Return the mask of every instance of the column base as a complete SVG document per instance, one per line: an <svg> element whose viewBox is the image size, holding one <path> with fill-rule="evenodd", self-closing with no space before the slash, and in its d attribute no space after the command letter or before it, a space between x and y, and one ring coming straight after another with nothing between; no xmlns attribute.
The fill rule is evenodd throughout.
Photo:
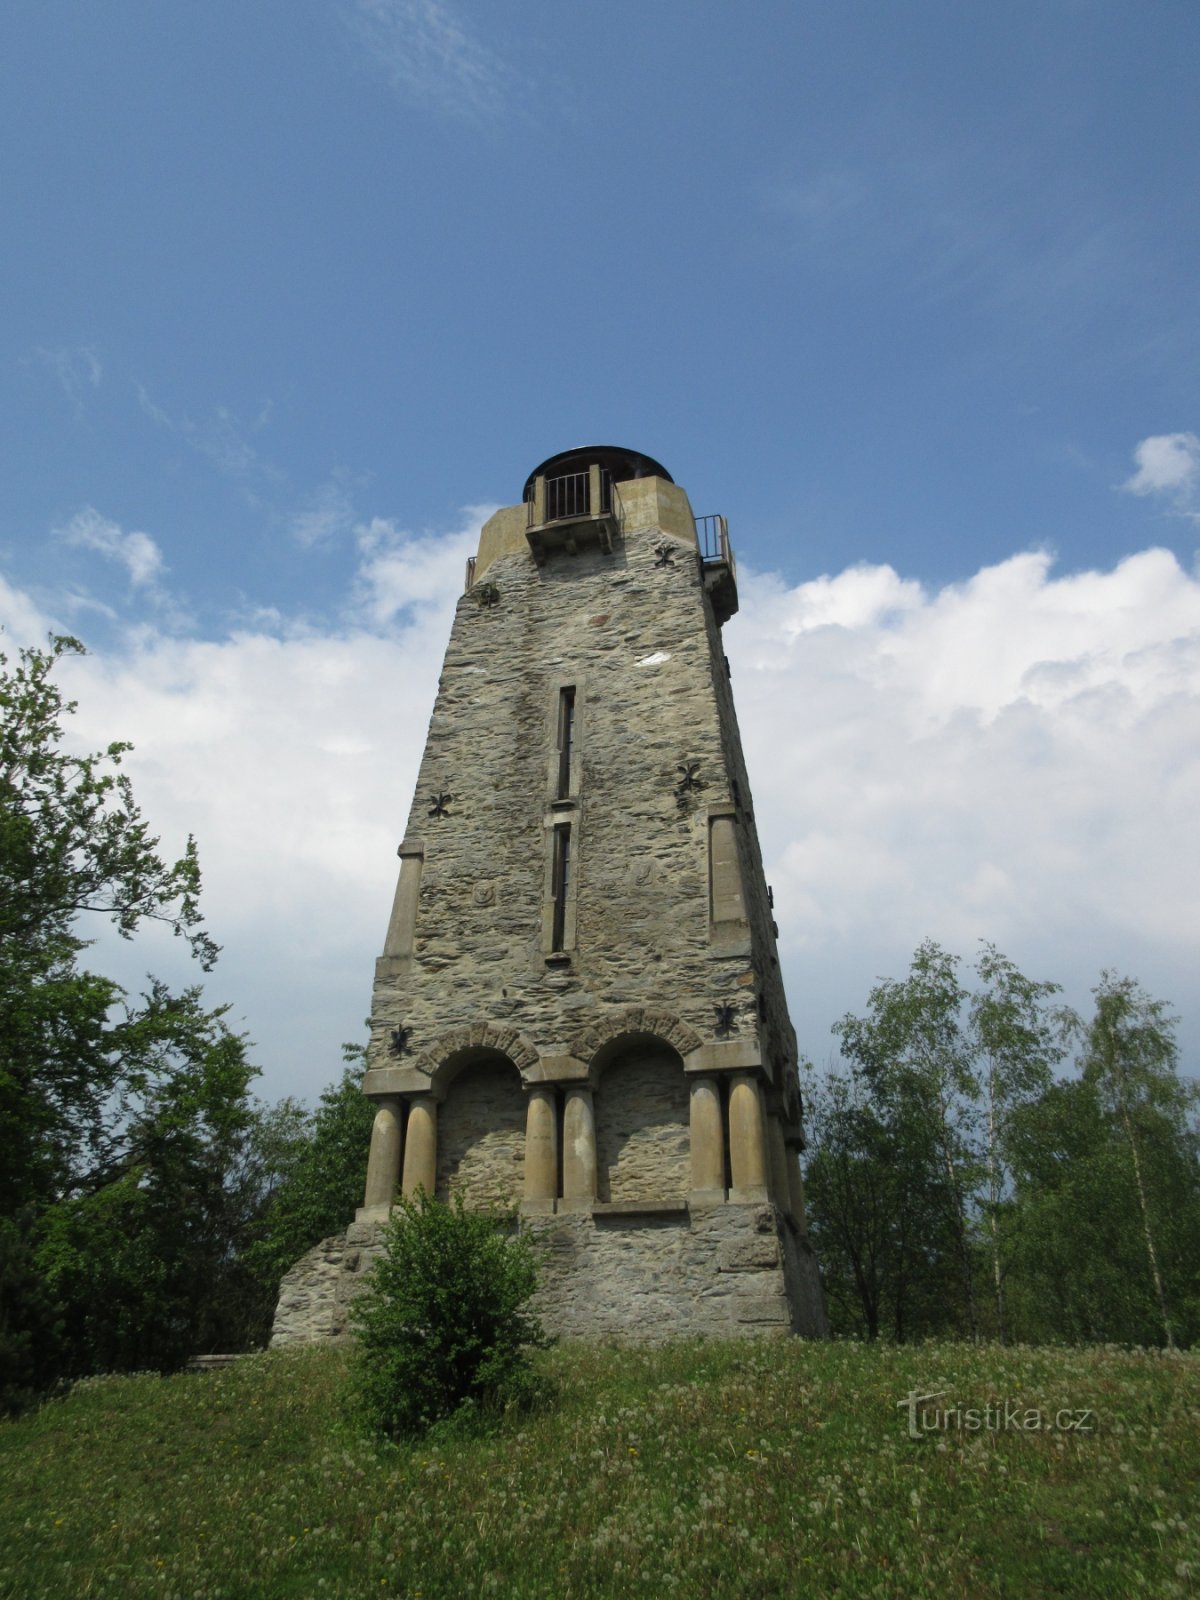
<svg viewBox="0 0 1200 1600"><path fill-rule="evenodd" d="M386 1222L390 1216L392 1207L389 1203L384 1205L362 1206L357 1209L355 1216L355 1223Z"/></svg>
<svg viewBox="0 0 1200 1600"><path fill-rule="evenodd" d="M692 1189L688 1195L688 1209L703 1209L724 1205L727 1201L727 1194L725 1188L714 1188L710 1189Z"/></svg>
<svg viewBox="0 0 1200 1600"><path fill-rule="evenodd" d="M745 1205L766 1203L771 1199L768 1186L762 1185L736 1189L730 1189L728 1193L728 1203Z"/></svg>
<svg viewBox="0 0 1200 1600"><path fill-rule="evenodd" d="M522 1215L551 1215L563 1203L552 1198L524 1198L520 1203L518 1212Z"/></svg>

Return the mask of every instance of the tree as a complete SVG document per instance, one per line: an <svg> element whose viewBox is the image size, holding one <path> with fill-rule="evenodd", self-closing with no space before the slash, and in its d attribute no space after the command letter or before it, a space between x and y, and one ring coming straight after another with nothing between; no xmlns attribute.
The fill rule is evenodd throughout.
<svg viewBox="0 0 1200 1600"><path fill-rule="evenodd" d="M958 960L929 939L917 948L906 980L882 980L869 992L867 1017L844 1016L834 1027L846 1058L863 1073L885 1124L891 1128L910 1180L927 1193L941 1196L941 1208L954 1240L967 1331L975 1338L979 1331L971 1208L977 1168L974 1144L978 1081L972 1049L962 1023L967 994L957 977Z"/></svg>
<svg viewBox="0 0 1200 1600"><path fill-rule="evenodd" d="M986 1103L985 1132L986 1195L984 1209L987 1226L998 1334L1002 1343L1009 1336L1006 1285L1012 1251L1005 1234L1018 1214L1009 1202L1011 1187L1011 1126L1015 1110L1035 1102L1049 1090L1054 1070L1066 1054L1067 1040L1076 1021L1070 1013L1049 1008L1053 996L1060 992L1059 984L1029 980L991 944L985 943L975 968L984 986L971 997L969 1009L970 1038L976 1059L982 1062L982 1085Z"/></svg>
<svg viewBox="0 0 1200 1600"><path fill-rule="evenodd" d="M180 859L166 863L134 800L129 779L119 768L129 745L115 742L99 753L78 756L63 749L64 719L74 712L51 674L62 657L84 653L77 639L56 636L49 650L23 649L14 670L0 653L0 1215L31 1202L44 1204L69 1192L100 1155L111 1122L113 1097L120 1094L130 1021L111 1025L108 1015L123 997L118 984L76 966L86 943L77 930L81 917L106 917L126 939L146 920L164 922L188 942L205 971L217 957L217 947L200 924L198 855L191 837Z"/></svg>
<svg viewBox="0 0 1200 1600"><path fill-rule="evenodd" d="M1134 980L1105 973L1095 990L1096 1011L1088 1033L1082 1078L1093 1084L1128 1153L1146 1260L1167 1348L1174 1349L1174 1336L1163 1277L1162 1243L1155 1199L1162 1205L1165 1195L1155 1195L1154 1170L1148 1165L1156 1147L1168 1143L1186 1121L1186 1108L1179 1092L1174 1024L1161 1000L1152 1000Z"/></svg>
<svg viewBox="0 0 1200 1600"><path fill-rule="evenodd" d="M383 1253L371 1270L368 1286L352 1306L351 1319L357 1335L353 1382L360 1412L372 1428L392 1437L419 1434L440 1421L465 1414L473 1418L532 1398L529 1351L547 1341L538 1320L527 1307L536 1286L536 1268L530 1238L522 1231L511 1232L504 1219L465 1210L460 1195L448 1206L421 1191L414 1200L398 1199L385 1232Z"/></svg>
<svg viewBox="0 0 1200 1600"><path fill-rule="evenodd" d="M888 1331L896 1338L962 1328L978 1336L988 1313L987 1299L977 1288L984 1263L990 1264L996 1333L1004 1340L1010 1329L1009 1277L1018 1256L1019 1233L1034 1217L1028 1204L1018 1204L1013 1164L1026 1159L1033 1122L1023 1114L1049 1094L1076 1020L1053 1004L1058 985L1026 979L1009 959L985 942L974 965L977 983L969 990L959 978L960 961L932 941L922 943L904 980L881 980L871 991L866 1016L847 1015L836 1026L848 1065L806 1093L816 1135L809 1165L810 1206L832 1310L856 1300L855 1320L869 1336Z"/></svg>
<svg viewBox="0 0 1200 1600"><path fill-rule="evenodd" d="M0 654L0 1207L11 1257L23 1261L24 1288L0 1290L8 1336L17 1344L29 1337L49 1298L62 1333L60 1369L75 1373L113 1365L172 1365L197 1335L233 1248L225 1185L249 1118L246 1045L225 1026L222 1009L204 1010L198 988L174 996L156 980L135 1004L114 981L79 966L88 941L79 932L86 919L107 919L128 939L147 921L162 922L187 941L203 969L210 969L218 950L200 922L200 870L193 840L174 863L163 858L121 769L126 743L82 756L65 749L65 720L75 711L52 676L62 657L83 653L78 641L60 636L46 650L22 649L15 668Z"/></svg>
<svg viewBox="0 0 1200 1600"><path fill-rule="evenodd" d="M241 1184L246 1221L238 1264L244 1279L244 1323L237 1348L261 1343L268 1337L282 1276L316 1242L343 1229L362 1201L375 1105L362 1093L362 1047L343 1046L347 1065L339 1082L324 1090L313 1113L290 1097L271 1107L259 1106L247 1142Z"/></svg>
<svg viewBox="0 0 1200 1600"><path fill-rule="evenodd" d="M897 1340L943 1330L945 1307L954 1301L953 1239L948 1237L939 1166L930 1160L924 1130L913 1126L877 1095L863 1071L832 1065L820 1079L808 1067L803 1095L810 1139L806 1186L809 1225L822 1274L833 1331L872 1339L887 1335Z"/></svg>
<svg viewBox="0 0 1200 1600"><path fill-rule="evenodd" d="M347 1064L339 1081L322 1092L314 1114L302 1112L287 1132L288 1148L281 1150L273 1187L262 1212L261 1241L255 1249L255 1259L276 1285L283 1273L307 1250L323 1238L344 1228L362 1201L375 1106L362 1092L362 1048L346 1045ZM263 1133L269 1135L271 1124L264 1122Z"/></svg>

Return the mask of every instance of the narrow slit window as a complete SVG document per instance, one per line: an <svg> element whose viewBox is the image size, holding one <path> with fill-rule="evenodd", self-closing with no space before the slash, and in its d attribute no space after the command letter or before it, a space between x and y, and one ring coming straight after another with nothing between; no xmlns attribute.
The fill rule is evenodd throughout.
<svg viewBox="0 0 1200 1600"><path fill-rule="evenodd" d="M565 949L566 919L571 869L571 830L569 826L561 826L554 830L553 888L554 908L552 939L552 951L559 952Z"/></svg>
<svg viewBox="0 0 1200 1600"><path fill-rule="evenodd" d="M575 688L571 686L560 690L557 741L558 755L557 798L562 799L570 795L571 779L571 769L575 735Z"/></svg>

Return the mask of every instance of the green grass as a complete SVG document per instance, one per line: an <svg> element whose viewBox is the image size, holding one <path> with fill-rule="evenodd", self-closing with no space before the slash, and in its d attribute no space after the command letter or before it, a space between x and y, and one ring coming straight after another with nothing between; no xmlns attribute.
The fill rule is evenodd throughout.
<svg viewBox="0 0 1200 1600"><path fill-rule="evenodd" d="M340 1420L344 1355L330 1350L260 1355L216 1374L91 1380L32 1416L0 1426L0 1596L28 1600L89 1596L271 1600L275 1597L607 1597L931 1596L958 1597L1188 1595L1200 1588L1200 1357L1137 1352L926 1345L901 1349L793 1343L677 1346L635 1352L565 1345L538 1358L553 1403L535 1415L506 1420L493 1437L399 1447L368 1442ZM940 1428L912 1440L899 1401L912 1390L947 1391L939 1406L983 1407L990 1401L1094 1413L1092 1432Z"/></svg>

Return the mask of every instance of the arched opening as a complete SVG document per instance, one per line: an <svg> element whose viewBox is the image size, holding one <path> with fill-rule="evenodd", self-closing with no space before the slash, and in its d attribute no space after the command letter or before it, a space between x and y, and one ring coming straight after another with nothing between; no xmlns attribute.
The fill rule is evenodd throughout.
<svg viewBox="0 0 1200 1600"><path fill-rule="evenodd" d="M595 1057L597 1084L595 1105L598 1199L610 1202L685 1201L690 1185L688 1089L681 1058L677 1051L653 1034L630 1033L608 1042Z"/></svg>
<svg viewBox="0 0 1200 1600"><path fill-rule="evenodd" d="M437 1076L449 1085L439 1115L436 1194L443 1201L461 1193L464 1204L475 1211L515 1209L522 1195L526 1107L519 1071L508 1056L495 1049L478 1048L457 1053L445 1061Z"/></svg>

